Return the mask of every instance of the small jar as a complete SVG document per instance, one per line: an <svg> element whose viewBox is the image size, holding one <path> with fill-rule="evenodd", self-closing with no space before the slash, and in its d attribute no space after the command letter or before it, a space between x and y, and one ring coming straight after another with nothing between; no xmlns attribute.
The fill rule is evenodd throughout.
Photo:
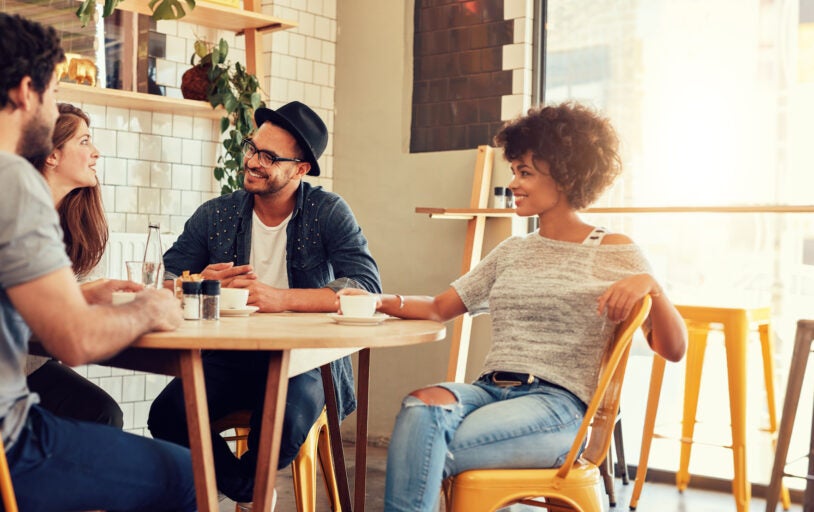
<svg viewBox="0 0 814 512"><path fill-rule="evenodd" d="M491 207L500 209L505 208L504 187L494 187L494 194L492 199L492 203Z"/></svg>
<svg viewBox="0 0 814 512"><path fill-rule="evenodd" d="M220 281L216 280L203 280L201 283L201 318L204 320L219 320L220 285Z"/></svg>
<svg viewBox="0 0 814 512"><path fill-rule="evenodd" d="M197 281L186 281L181 284L183 295L182 299L184 320L201 320L201 282Z"/></svg>
<svg viewBox="0 0 814 512"><path fill-rule="evenodd" d="M506 187L505 192L505 208L514 208L514 200L512 190Z"/></svg>

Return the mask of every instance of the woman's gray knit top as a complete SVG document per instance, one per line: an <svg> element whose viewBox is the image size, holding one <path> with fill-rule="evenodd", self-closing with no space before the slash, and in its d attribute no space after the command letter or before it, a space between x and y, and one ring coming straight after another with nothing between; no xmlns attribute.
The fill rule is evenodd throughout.
<svg viewBox="0 0 814 512"><path fill-rule="evenodd" d="M616 324L597 314L597 299L613 283L625 277L642 273L651 273L650 265L637 245L594 245L558 241L545 238L535 232L522 237L512 237L504 241L484 258L474 269L452 283L471 315L490 312L492 323L492 345L486 357L482 374L494 371L511 371L531 374L568 389L586 404L590 401L596 387L602 357L614 332Z"/></svg>

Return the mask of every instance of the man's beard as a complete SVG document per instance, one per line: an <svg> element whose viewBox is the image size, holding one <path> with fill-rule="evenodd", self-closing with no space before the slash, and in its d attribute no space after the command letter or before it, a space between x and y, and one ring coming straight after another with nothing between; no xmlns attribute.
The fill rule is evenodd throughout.
<svg viewBox="0 0 814 512"><path fill-rule="evenodd" d="M20 140L17 147L17 154L27 159L35 168L40 169L44 166L46 158L49 156L53 148L52 143L53 125L49 126L40 119L36 118L32 120L23 128Z"/></svg>

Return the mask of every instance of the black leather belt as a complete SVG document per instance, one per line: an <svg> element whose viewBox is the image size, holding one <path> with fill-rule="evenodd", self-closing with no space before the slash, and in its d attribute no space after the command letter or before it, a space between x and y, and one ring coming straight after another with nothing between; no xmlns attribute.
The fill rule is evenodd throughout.
<svg viewBox="0 0 814 512"><path fill-rule="evenodd" d="M490 382L499 386L509 387L532 384L539 379L532 374L501 371L498 371L487 374Z"/></svg>

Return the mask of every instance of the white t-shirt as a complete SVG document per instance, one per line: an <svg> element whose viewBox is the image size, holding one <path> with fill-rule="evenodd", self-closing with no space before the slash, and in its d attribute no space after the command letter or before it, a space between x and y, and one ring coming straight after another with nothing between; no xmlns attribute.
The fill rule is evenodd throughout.
<svg viewBox="0 0 814 512"><path fill-rule="evenodd" d="M253 211L250 257L249 261L260 282L275 288L289 289L286 260L287 226L292 216L290 213L279 225L271 227L265 225Z"/></svg>

